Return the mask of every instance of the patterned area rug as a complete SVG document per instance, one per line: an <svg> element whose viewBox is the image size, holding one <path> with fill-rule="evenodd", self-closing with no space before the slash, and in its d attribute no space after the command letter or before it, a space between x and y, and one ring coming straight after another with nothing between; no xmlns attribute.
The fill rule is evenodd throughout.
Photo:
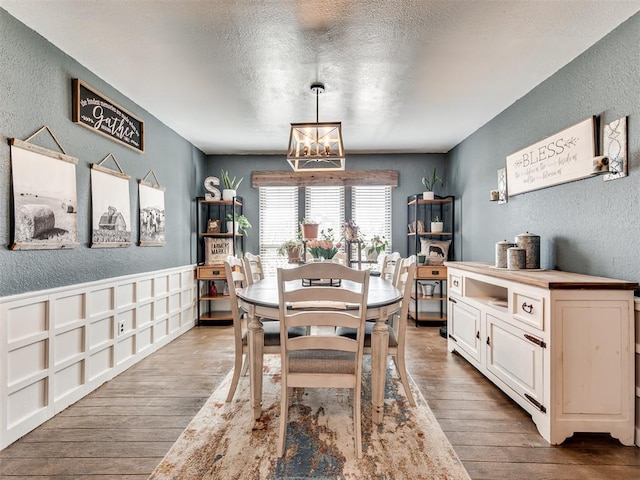
<svg viewBox="0 0 640 480"><path fill-rule="evenodd" d="M391 360L387 367L384 420L381 426L373 426L371 421L370 390L370 357L365 357L362 406L363 459L358 460L355 454L353 431L352 407L346 391L344 397L332 389L310 389L297 393L290 408L285 458L276 458L276 445L278 437L280 382L280 357L270 355L265 357L262 418L257 421L253 421L249 399L249 378L241 377L233 402L224 402L231 377L230 373L191 422L149 478L153 480L168 479L184 480L197 479L377 479L381 480L422 479L470 480L468 475L435 419L420 391L411 380L416 407L409 406Z"/></svg>

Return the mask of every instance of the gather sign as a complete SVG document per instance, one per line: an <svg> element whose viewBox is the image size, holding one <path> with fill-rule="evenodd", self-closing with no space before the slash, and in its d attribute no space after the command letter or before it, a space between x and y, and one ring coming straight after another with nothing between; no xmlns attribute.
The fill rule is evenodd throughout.
<svg viewBox="0 0 640 480"><path fill-rule="evenodd" d="M579 123L513 154L506 157L507 183L508 196L511 196L587 177L592 175L596 144L595 117L591 117Z"/></svg>
<svg viewBox="0 0 640 480"><path fill-rule="evenodd" d="M73 79L73 108L72 121L81 125L140 152L144 152L144 122L108 98L78 79Z"/></svg>

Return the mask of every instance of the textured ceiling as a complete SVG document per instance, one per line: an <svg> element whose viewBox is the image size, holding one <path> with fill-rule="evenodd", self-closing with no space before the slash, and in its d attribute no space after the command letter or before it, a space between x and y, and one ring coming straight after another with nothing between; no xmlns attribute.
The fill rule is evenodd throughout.
<svg viewBox="0 0 640 480"><path fill-rule="evenodd" d="M640 0L540 0L536 1L514 0L180 0L0 0L0 6L123 93L207 154L286 153L290 122L315 121L315 98L308 88L313 81L323 81L327 91L320 96L319 121L342 121L346 153L387 152L446 152L638 11Z"/></svg>

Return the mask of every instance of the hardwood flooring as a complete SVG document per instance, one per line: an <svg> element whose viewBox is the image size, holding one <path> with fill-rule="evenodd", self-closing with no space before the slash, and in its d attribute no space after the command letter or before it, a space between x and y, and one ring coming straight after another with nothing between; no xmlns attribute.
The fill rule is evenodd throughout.
<svg viewBox="0 0 640 480"><path fill-rule="evenodd" d="M231 367L233 355L232 328L203 326L193 329L106 384L0 452L0 479L35 479L76 480L146 479ZM408 368L472 479L640 479L640 448L623 446L608 435L576 435L560 446L549 446L539 435L529 416L460 357L446 352L446 341L439 335L438 328L409 326L408 338Z"/></svg>

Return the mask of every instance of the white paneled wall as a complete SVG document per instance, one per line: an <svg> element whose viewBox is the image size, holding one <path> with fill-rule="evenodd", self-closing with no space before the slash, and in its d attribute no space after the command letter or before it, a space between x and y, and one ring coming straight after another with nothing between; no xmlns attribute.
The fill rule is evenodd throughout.
<svg viewBox="0 0 640 480"><path fill-rule="evenodd" d="M195 278L193 265L176 268L0 298L0 450L143 358L193 327L195 323Z"/></svg>
<svg viewBox="0 0 640 480"><path fill-rule="evenodd" d="M636 396L636 402L635 419L636 423L635 436L635 442L637 446L640 446L640 298L636 297L635 302L635 353L636 351L635 360Z"/></svg>

